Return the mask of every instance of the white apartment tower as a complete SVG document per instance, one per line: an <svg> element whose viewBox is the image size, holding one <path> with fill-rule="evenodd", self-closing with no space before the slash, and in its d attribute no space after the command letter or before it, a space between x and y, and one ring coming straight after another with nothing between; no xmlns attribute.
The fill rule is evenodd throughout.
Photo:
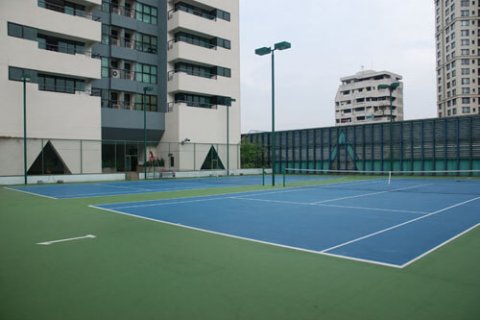
<svg viewBox="0 0 480 320"><path fill-rule="evenodd" d="M379 71L366 70L357 73L354 75L341 78L341 84L338 89L335 99L335 117L337 126L366 123L401 121L403 120L403 89L402 78L400 75L386 71ZM379 89L380 85L389 86L398 81L399 86L392 91L392 109L390 110L390 89Z"/></svg>
<svg viewBox="0 0 480 320"><path fill-rule="evenodd" d="M213 151L217 154L222 164L207 165L209 169L229 168L234 170L239 166L240 120L240 80L239 47L239 1L209 0L168 1L167 67L168 77L167 87L168 105L165 121L166 126L163 141L180 143L179 148L170 154L178 153L179 164L175 164L179 170L192 165L192 144L197 144L196 152L195 171L206 167L206 154Z"/></svg>
<svg viewBox="0 0 480 320"><path fill-rule="evenodd" d="M0 94L2 101L0 108L0 176L42 175L55 174L78 174L110 172L139 172L142 165L144 169L149 153L154 156L153 160L164 160L166 170L177 171L187 170L236 169L240 167L240 99L239 0L0 0ZM23 155L27 153L27 165L24 169Z"/></svg>
<svg viewBox="0 0 480 320"><path fill-rule="evenodd" d="M56 173L69 173L73 174L101 172L101 120L100 97L90 95L93 80L100 78L101 64L100 59L92 57L92 46L101 41L101 23L91 19L92 12L101 5L101 0L86 0L70 2L62 1L55 3L38 0L0 0L0 95L2 99L0 110L0 176L19 175L24 174L24 163L23 140L25 132L28 139L27 169L32 174L46 174L50 172L39 172L38 162L41 151L49 148L51 154L62 160L54 166ZM71 150L78 149L81 142L83 150L83 164L80 156L72 154Z"/></svg>
<svg viewBox="0 0 480 320"><path fill-rule="evenodd" d="M479 25L480 5L478 0L435 0L436 38L436 65L437 87L437 111L438 117L444 117L476 114L480 114L479 101L480 78L479 71L480 60L479 49Z"/></svg>

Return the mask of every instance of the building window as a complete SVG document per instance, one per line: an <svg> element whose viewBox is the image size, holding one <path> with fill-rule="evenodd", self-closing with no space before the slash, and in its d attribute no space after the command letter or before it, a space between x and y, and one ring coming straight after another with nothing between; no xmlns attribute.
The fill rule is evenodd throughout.
<svg viewBox="0 0 480 320"><path fill-rule="evenodd" d="M38 0L38 6L47 9L76 16L80 16L85 17L86 15L85 6L70 2L61 0Z"/></svg>
<svg viewBox="0 0 480 320"><path fill-rule="evenodd" d="M26 39L32 40L36 40L37 36L37 32L35 28L33 28L13 23L9 22L8 21L7 27L8 31L7 31L9 36Z"/></svg>
<svg viewBox="0 0 480 320"><path fill-rule="evenodd" d="M146 35L148 34L137 33L136 36L135 46L136 50L144 52L153 53L153 54L157 53L157 38L156 36Z"/></svg>
<svg viewBox="0 0 480 320"><path fill-rule="evenodd" d="M179 32L175 34L175 42L181 41L195 45L207 48L212 49L218 46L228 49L231 49L231 44L230 40L219 38L211 38L211 39L198 36L183 32Z"/></svg>
<svg viewBox="0 0 480 320"><path fill-rule="evenodd" d="M156 25L158 20L158 12L157 8L143 4L139 2L138 1L135 5L136 17L137 20L145 23L152 24Z"/></svg>
<svg viewBox="0 0 480 320"><path fill-rule="evenodd" d="M85 45L80 42L62 39L45 35L39 34L38 37L38 42L39 48L47 50L70 54L85 54Z"/></svg>
<svg viewBox="0 0 480 320"><path fill-rule="evenodd" d="M157 67L152 65L143 64L137 63L135 67L135 69L136 81L143 82L143 83L156 84L157 82Z"/></svg>
<svg viewBox="0 0 480 320"><path fill-rule="evenodd" d="M84 80L82 80L71 78L61 77L50 75L42 74L38 74L38 78L39 90L46 91L69 93L73 94L77 91L85 91L85 84Z"/></svg>
<svg viewBox="0 0 480 320"><path fill-rule="evenodd" d="M147 107L146 108L146 111L155 112L158 110L157 103L157 96L155 95L150 95L136 94L134 100L135 98L135 109L138 110L143 110L143 106Z"/></svg>
<svg viewBox="0 0 480 320"><path fill-rule="evenodd" d="M209 96L197 95L182 93L176 93L175 96L175 103L186 103L188 106L204 108L208 108L210 109L217 105L227 106L231 106L232 98L223 96Z"/></svg>
<svg viewBox="0 0 480 320"><path fill-rule="evenodd" d="M188 106L204 108L212 108L213 104L212 101L212 97L208 96L196 95L182 93L179 93L175 94L175 102L178 103L186 103Z"/></svg>
<svg viewBox="0 0 480 320"><path fill-rule="evenodd" d="M228 21L230 21L231 17L230 18L230 13L219 9L216 9L215 12L217 18L222 19Z"/></svg>
<svg viewBox="0 0 480 320"><path fill-rule="evenodd" d="M109 60L108 58L102 57L101 60L101 77L104 78L109 78Z"/></svg>

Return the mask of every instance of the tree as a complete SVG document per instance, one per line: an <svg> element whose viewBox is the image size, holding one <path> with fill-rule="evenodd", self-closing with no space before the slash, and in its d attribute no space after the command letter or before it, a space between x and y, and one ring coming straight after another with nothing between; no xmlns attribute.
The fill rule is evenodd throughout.
<svg viewBox="0 0 480 320"><path fill-rule="evenodd" d="M241 153L241 160L242 168L260 168L264 166L264 151L262 146L253 143L244 138L242 139L240 151Z"/></svg>

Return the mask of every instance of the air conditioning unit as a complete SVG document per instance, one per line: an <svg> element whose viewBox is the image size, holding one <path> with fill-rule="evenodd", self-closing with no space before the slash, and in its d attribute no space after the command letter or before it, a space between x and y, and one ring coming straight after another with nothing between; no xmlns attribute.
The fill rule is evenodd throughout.
<svg viewBox="0 0 480 320"><path fill-rule="evenodd" d="M120 78L120 70L116 69L111 69L111 78Z"/></svg>

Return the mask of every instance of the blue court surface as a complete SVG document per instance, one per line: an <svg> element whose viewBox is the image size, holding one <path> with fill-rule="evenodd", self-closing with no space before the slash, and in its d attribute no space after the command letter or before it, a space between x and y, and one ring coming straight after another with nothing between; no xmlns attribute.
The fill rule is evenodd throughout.
<svg viewBox="0 0 480 320"><path fill-rule="evenodd" d="M250 192L225 195L99 205L95 208L221 235L250 240L294 249L401 268L406 266L461 235L480 225L480 189L478 180L459 182L438 179L433 181L414 179L398 179L387 185L384 180L355 181L337 185L276 189L260 192Z"/></svg>
<svg viewBox="0 0 480 320"><path fill-rule="evenodd" d="M56 199L77 198L83 198L103 196L108 196L157 192L161 192L202 189L232 187L239 186L262 185L262 176L232 176L230 177L219 177L197 178L186 179L182 178L132 181L108 182L89 183L67 184L54 184L36 185L18 186L11 189L13 189L37 195Z"/></svg>

